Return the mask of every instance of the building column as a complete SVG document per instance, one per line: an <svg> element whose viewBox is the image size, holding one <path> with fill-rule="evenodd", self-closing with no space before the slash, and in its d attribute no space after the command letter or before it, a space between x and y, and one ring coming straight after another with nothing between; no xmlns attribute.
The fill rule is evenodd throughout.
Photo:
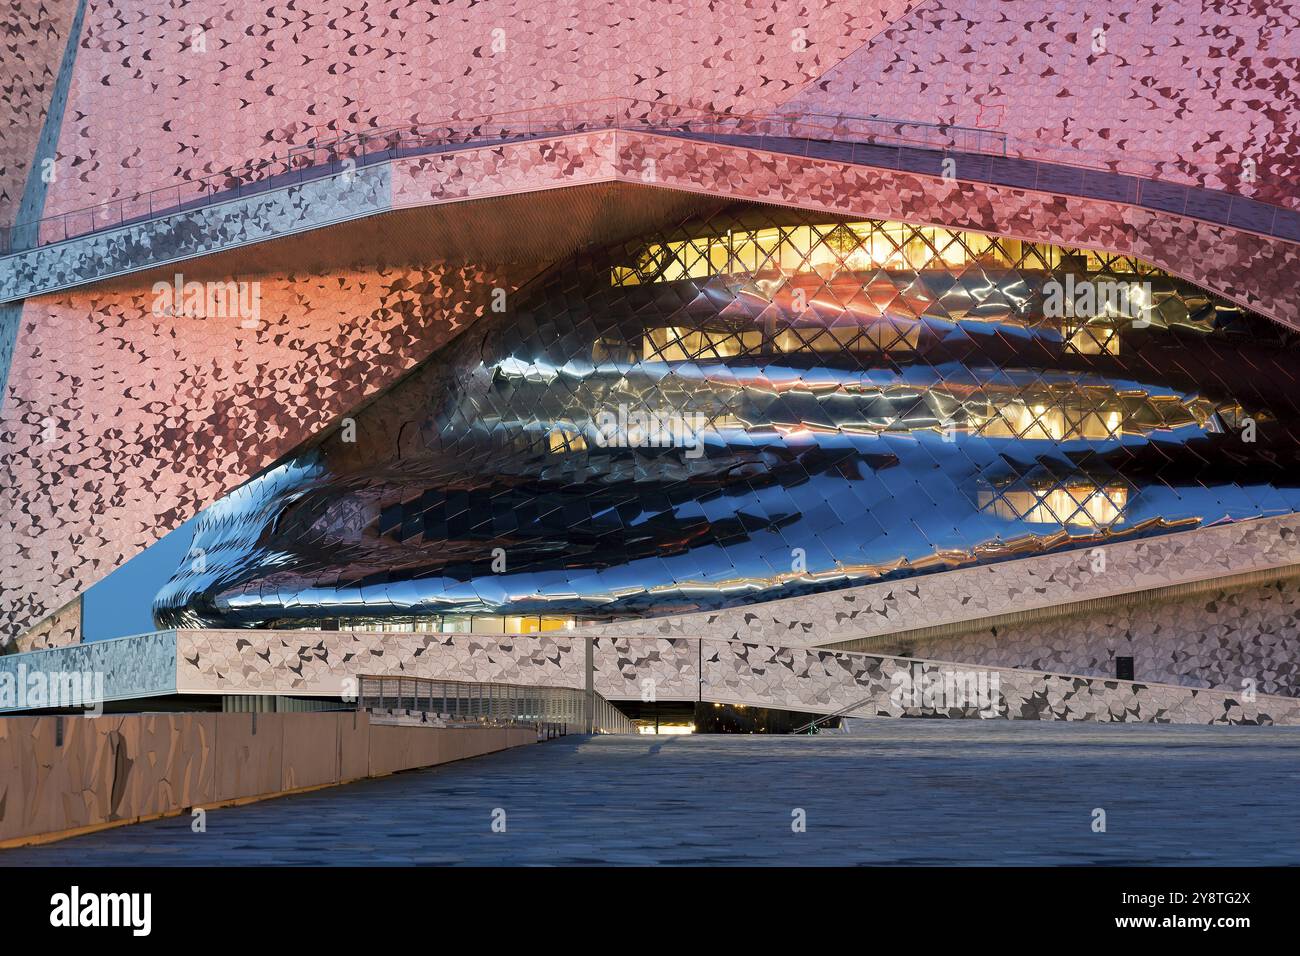
<svg viewBox="0 0 1300 956"><path fill-rule="evenodd" d="M585 637L585 716L586 732L592 735L595 731L594 654L594 637Z"/></svg>

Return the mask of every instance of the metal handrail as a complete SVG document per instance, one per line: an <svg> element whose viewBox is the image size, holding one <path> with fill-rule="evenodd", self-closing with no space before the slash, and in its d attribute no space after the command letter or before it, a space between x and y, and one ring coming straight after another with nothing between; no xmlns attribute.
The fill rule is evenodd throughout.
<svg viewBox="0 0 1300 956"><path fill-rule="evenodd" d="M821 723L837 718L846 716L850 713L862 707L876 699L873 695L831 713L817 717L805 724L792 730L790 734L814 734Z"/></svg>
<svg viewBox="0 0 1300 956"><path fill-rule="evenodd" d="M543 727L552 725L587 729L600 734L629 734L637 732L635 724L600 694L581 689L538 685L525 685L494 682L473 682L393 675L362 675L357 678L356 710L446 715L449 720L494 724L526 723Z"/></svg>
<svg viewBox="0 0 1300 956"><path fill-rule="evenodd" d="M353 166L483 145L613 129L704 137L732 136L758 138L760 149L778 139L778 152L812 154L811 143L825 142L848 145L854 162L857 146L924 150L1007 159L1010 139L1004 132L976 127L877 116L819 113L735 113L625 97L595 99L417 124L348 132L322 140L319 130L309 142L261 160L75 210L15 224L0 239L0 254L31 249L135 222L142 222L333 174ZM1038 188L1044 168L1098 172L1132 181L1125 201L1204 219L1204 210L1188 212L1193 197L1208 190L1158 178L1166 164L1128 158L1093 162L1036 160L1017 150L1015 158L1034 165L1032 188ZM1276 205L1229 193L1227 211L1208 219L1267 236L1278 234L1278 209ZM1147 169L1146 175L1120 171L1137 165ZM1288 236L1295 231L1294 223L1283 228ZM1234 202L1247 205L1234 212ZM1156 187L1154 198L1144 196Z"/></svg>
<svg viewBox="0 0 1300 956"><path fill-rule="evenodd" d="M997 131L913 120L812 113L778 115L733 113L622 97L611 97L425 123L350 132L323 140L317 135L305 144L271 156L197 178L184 178L170 185L43 218L15 223L8 233L36 232L30 247L46 245L131 222L151 219L161 212L176 212L211 205L220 193L230 198L284 184L285 177L302 182L309 172L327 174L346 160L373 162L458 145L470 145L610 129L636 130L849 141L851 136L868 137L866 141L1006 155L1006 135Z"/></svg>

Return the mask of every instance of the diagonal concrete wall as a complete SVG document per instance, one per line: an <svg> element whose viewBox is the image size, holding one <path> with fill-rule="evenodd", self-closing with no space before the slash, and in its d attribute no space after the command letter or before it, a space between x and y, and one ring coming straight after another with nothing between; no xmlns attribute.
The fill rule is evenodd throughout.
<svg viewBox="0 0 1300 956"><path fill-rule="evenodd" d="M595 691L608 700L703 701L832 715L854 705L859 716L994 717L1004 719L1069 720L1251 724L1300 722L1300 697L1265 694L1250 661L1243 661L1227 686L1217 688L1076 674L805 647L785 647L755 642L643 637L593 637ZM573 634L496 636L342 632L260 631L227 632L194 630L121 640L97 665L109 671L105 696L118 697L123 687L150 683L145 674L174 661L174 686L179 695L273 695L335 697L352 692L355 677L376 675L561 687L583 686L588 640ZM48 673L85 664L82 647L0 658L0 691L35 669ZM996 696L974 704L903 689L947 680L966 686L973 679ZM150 643L151 652L133 656L135 644Z"/></svg>
<svg viewBox="0 0 1300 956"><path fill-rule="evenodd" d="M9 717L0 723L0 848L58 839L111 826L270 797L477 756L538 741L533 727L432 728L372 725L366 713L243 714L188 713L107 717Z"/></svg>

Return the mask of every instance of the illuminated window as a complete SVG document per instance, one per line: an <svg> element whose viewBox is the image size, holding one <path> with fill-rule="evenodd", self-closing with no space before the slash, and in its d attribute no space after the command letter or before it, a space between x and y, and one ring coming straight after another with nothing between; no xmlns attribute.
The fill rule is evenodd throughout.
<svg viewBox="0 0 1300 956"><path fill-rule="evenodd" d="M1102 487L1087 481L1078 481L1043 490L1023 489L995 491L982 488L978 495L980 508L1003 518L1037 524L1104 528L1120 520L1128 500L1128 487L1120 482Z"/></svg>
<svg viewBox="0 0 1300 956"><path fill-rule="evenodd" d="M913 321L900 321L896 323L887 318L859 326L842 326L827 328L816 326L787 327L773 336L772 347L775 351L783 353L810 352L875 352L896 350L911 351L918 347L920 340L920 323Z"/></svg>
<svg viewBox="0 0 1300 956"><path fill-rule="evenodd" d="M1072 387L1002 395L995 394L979 396L966 404L969 415L968 426L985 437L1036 440L1108 440L1121 436L1127 418L1125 406L1113 390L1105 388L1079 388Z"/></svg>
<svg viewBox="0 0 1300 956"><path fill-rule="evenodd" d="M574 625L573 617L553 616L534 616L506 616L505 621L505 631L509 633L538 633L572 629Z"/></svg>
<svg viewBox="0 0 1300 956"><path fill-rule="evenodd" d="M888 221L869 221L732 230L723 234L647 244L636 253L634 262L611 268L611 283L615 286L709 278L737 273L829 276L840 273L915 272L938 270L961 272L973 266L1033 273L1050 273L1063 269L1083 277L1101 274L1167 278L1165 273L1153 266L1123 255L1067 248L969 232ZM1166 309L1168 322L1186 321L1187 309L1178 310L1183 301L1174 295L1177 302Z"/></svg>
<svg viewBox="0 0 1300 956"><path fill-rule="evenodd" d="M1120 337L1117 325L1112 322L1085 322L1073 324L1067 324L1064 329L1064 336L1068 350L1087 355L1107 354L1114 355L1120 354Z"/></svg>
<svg viewBox="0 0 1300 956"><path fill-rule="evenodd" d="M735 356L744 352L756 350L761 345L762 333L756 329L743 332L699 330L676 327L647 329L643 339L642 358L669 361L682 361L696 359L715 359Z"/></svg>
<svg viewBox="0 0 1300 956"><path fill-rule="evenodd" d="M548 451L553 454L565 454L570 452L583 451L587 449L585 438L575 431L562 428L552 428L548 434Z"/></svg>
<svg viewBox="0 0 1300 956"><path fill-rule="evenodd" d="M604 337L594 340L592 347L592 362L608 362L630 364L636 362L639 357L632 345L621 339Z"/></svg>

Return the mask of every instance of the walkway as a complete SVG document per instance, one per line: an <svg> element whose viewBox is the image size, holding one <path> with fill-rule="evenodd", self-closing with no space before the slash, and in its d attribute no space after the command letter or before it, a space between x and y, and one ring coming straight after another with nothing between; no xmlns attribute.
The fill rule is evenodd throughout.
<svg viewBox="0 0 1300 956"><path fill-rule="evenodd" d="M1300 729L1274 728L874 720L862 736L774 737L634 737L570 738L437 768L208 814L206 834L191 833L189 816L118 829L45 846L0 852L0 865L279 864L1089 864L1295 864L1300 862L1300 808L1295 799ZM807 833L791 833L791 809L807 810ZM1107 810L1108 833L1091 832L1092 810ZM493 833L493 809L505 809L507 832Z"/></svg>

